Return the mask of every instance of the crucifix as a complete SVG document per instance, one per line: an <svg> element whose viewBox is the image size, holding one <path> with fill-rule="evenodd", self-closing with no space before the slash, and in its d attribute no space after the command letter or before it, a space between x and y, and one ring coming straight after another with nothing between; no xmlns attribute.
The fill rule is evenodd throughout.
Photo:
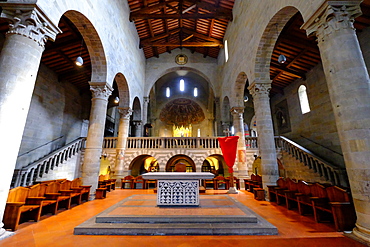
<svg viewBox="0 0 370 247"><path fill-rule="evenodd" d="M223 132L227 135L225 136L230 136L231 132L229 129L230 128L226 128Z"/></svg>

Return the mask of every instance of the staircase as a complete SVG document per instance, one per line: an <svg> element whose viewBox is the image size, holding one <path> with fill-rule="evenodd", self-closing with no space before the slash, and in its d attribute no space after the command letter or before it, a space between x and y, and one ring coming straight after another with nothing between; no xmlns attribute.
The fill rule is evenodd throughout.
<svg viewBox="0 0 370 247"><path fill-rule="evenodd" d="M58 178L69 178L73 179L75 175L68 175L73 173L78 172L80 161L79 163L81 151L85 146L86 138L80 138L51 153L42 158L41 159L26 166L21 169L16 169L14 172L11 187L12 188L20 186L28 186L34 184L35 181L42 181L46 180L57 179L54 174L58 174Z"/></svg>

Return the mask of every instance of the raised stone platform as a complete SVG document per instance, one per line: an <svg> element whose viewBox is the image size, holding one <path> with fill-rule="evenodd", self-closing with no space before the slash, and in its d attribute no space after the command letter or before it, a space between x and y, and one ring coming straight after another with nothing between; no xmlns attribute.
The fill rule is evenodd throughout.
<svg viewBox="0 0 370 247"><path fill-rule="evenodd" d="M200 195L200 207L183 206L181 207L160 207L156 206L156 195L135 195L125 199L75 228L74 235L275 235L278 233L277 228L272 225L239 202L234 198L227 195Z"/></svg>

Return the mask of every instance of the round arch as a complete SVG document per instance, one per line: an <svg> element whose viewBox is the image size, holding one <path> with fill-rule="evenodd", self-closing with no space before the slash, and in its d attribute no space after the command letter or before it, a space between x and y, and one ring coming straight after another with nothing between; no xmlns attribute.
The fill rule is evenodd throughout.
<svg viewBox="0 0 370 247"><path fill-rule="evenodd" d="M288 6L281 9L274 15L266 26L258 46L257 52L255 60L255 81L270 81L270 64L273 51L275 44L280 33L286 24L290 19L294 15L299 11L296 8L291 6Z"/></svg>
<svg viewBox="0 0 370 247"><path fill-rule="evenodd" d="M170 158L167 163L165 169L166 172L173 172L174 170L175 165L178 163L185 163L186 165L186 171L189 172L194 172L196 171L196 167L194 162L190 157L185 155L179 154L180 155L176 155Z"/></svg>
<svg viewBox="0 0 370 247"><path fill-rule="evenodd" d="M88 50L90 56L92 73L91 78L91 82L102 82L107 83L107 62L105 52L100 38L98 33L93 25L87 17L81 13L74 10L70 10L64 13L64 14L76 27L82 36Z"/></svg>
<svg viewBox="0 0 370 247"><path fill-rule="evenodd" d="M151 80L148 86L147 91L146 93L145 91L145 95L148 96L152 88L158 80L167 74L173 72L178 72L180 76L181 73L185 73L188 71L192 72L199 75L200 76L206 80L210 86L213 92L215 92L215 90L214 86L211 82L207 75L206 75L202 72L196 69L189 67L175 67L164 70L160 75L159 75Z"/></svg>
<svg viewBox="0 0 370 247"><path fill-rule="evenodd" d="M231 122L231 117L230 108L231 110L229 98L228 96L225 96L222 102L221 113L221 120L223 123L230 124Z"/></svg>
<svg viewBox="0 0 370 247"><path fill-rule="evenodd" d="M147 154L143 154L136 157L132 160L129 166L129 170L131 171L131 175L136 176L138 176L144 173L149 172L157 171L159 170L158 161L152 156Z"/></svg>
<svg viewBox="0 0 370 247"><path fill-rule="evenodd" d="M115 83L116 82L118 89L118 93L120 101L119 102L119 106L125 108L130 107L130 94L128 85L127 81L125 77L122 73L117 73L114 79Z"/></svg>
<svg viewBox="0 0 370 247"><path fill-rule="evenodd" d="M246 85L247 79L248 81L247 74L244 72L240 72L237 77L234 85L234 89L232 92L232 94L230 100L233 107L244 107L244 102L243 102L245 87L249 85Z"/></svg>

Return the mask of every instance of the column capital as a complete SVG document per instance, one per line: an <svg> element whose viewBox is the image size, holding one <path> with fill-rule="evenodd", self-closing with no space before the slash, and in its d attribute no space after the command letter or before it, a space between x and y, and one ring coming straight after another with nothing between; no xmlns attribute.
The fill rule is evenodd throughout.
<svg viewBox="0 0 370 247"><path fill-rule="evenodd" d="M142 121L140 120L133 120L132 123L134 126L140 126L142 123Z"/></svg>
<svg viewBox="0 0 370 247"><path fill-rule="evenodd" d="M253 97L254 97L258 95L268 95L271 89L271 80L267 80L262 82L263 81L256 83L258 82L253 82L248 88Z"/></svg>
<svg viewBox="0 0 370 247"><path fill-rule="evenodd" d="M244 113L244 107L232 107L230 111L232 115L240 115Z"/></svg>
<svg viewBox="0 0 370 247"><path fill-rule="evenodd" d="M16 3L13 1L1 2L0 6L3 10L0 15L0 17L8 19L10 21L9 28L7 35L18 34L27 37L36 42L39 46L44 47L47 40L55 41L56 35L62 32L46 15L37 5L35 0L23 1L26 3Z"/></svg>
<svg viewBox="0 0 370 247"><path fill-rule="evenodd" d="M95 98L106 100L108 99L108 98L111 94L113 90L113 88L109 85L105 83L97 82L89 82L90 86L90 90L92 93L92 97Z"/></svg>
<svg viewBox="0 0 370 247"><path fill-rule="evenodd" d="M336 31L344 29L350 29L355 30L353 25L354 19L362 14L360 6L361 0L354 0L350 1L326 1L309 20L304 23L301 28L306 30L307 36L317 35L318 42L324 42L326 37Z"/></svg>
<svg viewBox="0 0 370 247"><path fill-rule="evenodd" d="M120 107L119 106L118 111L120 115L120 118L127 119L129 119L131 115L133 112L133 110L131 108L127 107L124 108Z"/></svg>

